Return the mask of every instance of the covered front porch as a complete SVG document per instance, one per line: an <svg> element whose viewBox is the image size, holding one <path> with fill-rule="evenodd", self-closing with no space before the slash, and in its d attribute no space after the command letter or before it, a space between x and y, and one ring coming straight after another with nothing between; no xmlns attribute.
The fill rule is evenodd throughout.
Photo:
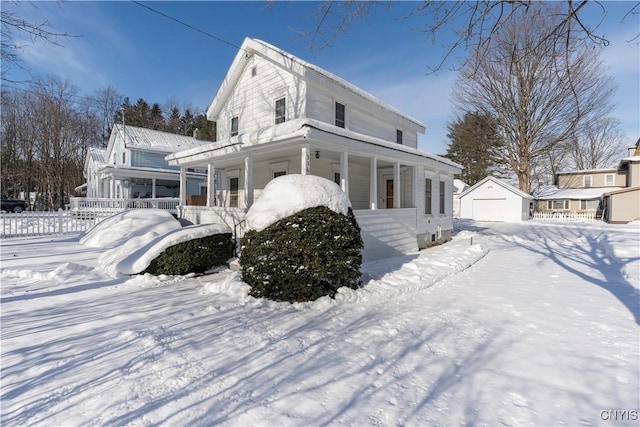
<svg viewBox="0 0 640 427"><path fill-rule="evenodd" d="M178 216L193 223L225 222L240 236L244 233L244 214L261 195L268 182L281 175L291 174L316 175L335 182L348 196L363 233L365 244L365 260L411 252L448 237L441 232L452 228L451 207L445 212L425 215L425 173L438 176L439 170L452 186L452 167L447 164L438 164L440 159L412 148L377 140L373 143L354 139L311 127L304 134L296 133L288 138L280 138L261 144L252 144L226 141L188 152L175 154L168 157L170 164L180 164L180 201L178 209ZM203 207L190 204L186 192L186 170L194 167L207 169L206 200ZM429 197L438 198L438 187Z"/></svg>

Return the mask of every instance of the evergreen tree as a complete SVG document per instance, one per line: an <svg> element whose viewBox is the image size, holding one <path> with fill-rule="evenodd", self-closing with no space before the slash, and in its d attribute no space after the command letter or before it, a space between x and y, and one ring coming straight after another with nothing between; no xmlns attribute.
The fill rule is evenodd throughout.
<svg viewBox="0 0 640 427"><path fill-rule="evenodd" d="M180 128L179 133L183 135L192 135L195 128L195 118L189 108L186 108L184 113L180 120Z"/></svg>
<svg viewBox="0 0 640 427"><path fill-rule="evenodd" d="M149 115L151 128L155 130L162 130L164 127L164 119L160 105L158 103L154 103L151 108Z"/></svg>
<svg viewBox="0 0 640 427"><path fill-rule="evenodd" d="M445 156L465 167L459 178L468 184L473 185L489 175L494 174L500 175L500 167L496 160L496 155L501 146L501 141L496 122L490 114L478 112L466 112L463 117L455 120L447 125L448 132L447 136L450 141Z"/></svg>
<svg viewBox="0 0 640 427"><path fill-rule="evenodd" d="M180 132L180 126L181 122L179 109L176 107L171 108L171 113L167 120L166 119L164 130L167 132L177 134Z"/></svg>
<svg viewBox="0 0 640 427"><path fill-rule="evenodd" d="M195 118L194 123L195 127L200 131L200 138L204 140L215 141L216 139L216 123L208 120L205 114L200 114Z"/></svg>

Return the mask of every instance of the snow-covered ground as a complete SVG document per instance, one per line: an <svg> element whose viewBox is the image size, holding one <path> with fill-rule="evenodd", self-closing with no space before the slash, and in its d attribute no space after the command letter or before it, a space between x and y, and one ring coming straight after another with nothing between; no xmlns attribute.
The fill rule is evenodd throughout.
<svg viewBox="0 0 640 427"><path fill-rule="evenodd" d="M107 267L103 254L114 250L80 244L80 236L9 239L1 241L1 424L5 426L44 425L195 425L271 426L298 425L639 425L639 343L640 225L612 226L600 224L493 224L458 222L460 231L452 242L416 254L363 265L363 289L340 292L336 298L295 305L251 298L238 273L225 269L199 277L124 276Z"/></svg>

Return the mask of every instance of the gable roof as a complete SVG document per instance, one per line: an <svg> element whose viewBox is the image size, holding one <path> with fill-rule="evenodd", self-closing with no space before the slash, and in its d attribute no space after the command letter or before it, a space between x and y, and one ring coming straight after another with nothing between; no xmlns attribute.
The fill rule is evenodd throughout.
<svg viewBox="0 0 640 427"><path fill-rule="evenodd" d="M472 187L468 188L460 194L460 198L461 198L472 192L477 188L483 185L487 182L490 181L506 189L523 198L529 199L533 199L532 196L506 183L499 179L492 176L488 176L474 185Z"/></svg>
<svg viewBox="0 0 640 427"><path fill-rule="evenodd" d="M247 37L243 42L207 112L207 118L213 122L217 119L243 73L252 56L257 54L278 66L287 70L303 80L308 80L313 72L332 83L337 85L367 102L395 115L412 124L419 132L424 132L426 128L424 124L393 107L347 81L317 66L307 62L264 41Z"/></svg>
<svg viewBox="0 0 640 427"><path fill-rule="evenodd" d="M111 134L107 150L107 154L111 152L113 148L113 144L117 134L125 143L125 147L131 149L168 154L201 146L212 142L213 141L200 140L190 136L181 135L150 129L119 124L115 124Z"/></svg>

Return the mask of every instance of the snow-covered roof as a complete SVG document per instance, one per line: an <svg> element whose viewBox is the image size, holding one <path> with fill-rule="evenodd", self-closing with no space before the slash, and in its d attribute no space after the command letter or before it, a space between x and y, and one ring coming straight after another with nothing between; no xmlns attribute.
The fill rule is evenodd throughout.
<svg viewBox="0 0 640 427"><path fill-rule="evenodd" d="M561 199L584 200L597 199L602 197L606 193L622 189L622 187L591 188L582 188L560 189L553 187L547 187L544 192L542 192L536 195L536 198L540 200L557 200Z"/></svg>
<svg viewBox="0 0 640 427"><path fill-rule="evenodd" d="M606 196L610 195L623 193L628 192L640 192L640 186L636 186L634 187L627 187L611 191L607 191L604 195Z"/></svg>
<svg viewBox="0 0 640 427"><path fill-rule="evenodd" d="M634 162L640 162L640 155L636 155L627 157L621 159L621 163Z"/></svg>
<svg viewBox="0 0 640 427"><path fill-rule="evenodd" d="M600 173L615 172L619 169L613 168L600 168L598 169L585 169L579 170L563 171L557 172L557 175L566 175L577 174L596 173Z"/></svg>
<svg viewBox="0 0 640 427"><path fill-rule="evenodd" d="M477 188L481 187L484 184L489 181L493 182L521 197L527 199L532 199L532 196L514 187L495 177L491 176L487 176L482 180L477 183L471 187L463 191L460 195L461 198L472 192Z"/></svg>
<svg viewBox="0 0 640 427"><path fill-rule="evenodd" d="M98 165L106 163L106 150L101 148L91 147L88 150L88 154L91 159L94 163Z"/></svg>
<svg viewBox="0 0 640 427"><path fill-rule="evenodd" d="M180 160L185 160L191 157L200 156L208 152L219 154L225 150L230 151L239 151L244 148L289 139L310 137L314 128L318 130L369 144L373 146L383 147L433 160L447 166L462 170L462 166L448 159L404 145L394 143L334 126L324 122L307 118L293 120L264 129L243 134L228 140L224 140L168 155L165 159L171 164L180 164Z"/></svg>
<svg viewBox="0 0 640 427"><path fill-rule="evenodd" d="M210 120L215 120L223 107L225 101L232 92L250 58L251 54L257 53L266 57L276 55L270 60L285 64L290 68L296 67L295 73L304 74L307 70L311 70L333 83L371 103L410 122L422 132L425 131L426 126L416 119L411 117L386 103L351 83L315 65L305 61L262 40L246 37L243 43L208 110L207 115Z"/></svg>
<svg viewBox="0 0 640 427"><path fill-rule="evenodd" d="M470 186L463 181L459 179L454 179L453 184L454 190L454 194L459 194L466 190Z"/></svg>
<svg viewBox="0 0 640 427"><path fill-rule="evenodd" d="M202 145L211 143L211 141L200 140L193 137L175 134L149 129L139 127L116 124L116 130L125 141L126 148L164 153L172 153L197 147Z"/></svg>

